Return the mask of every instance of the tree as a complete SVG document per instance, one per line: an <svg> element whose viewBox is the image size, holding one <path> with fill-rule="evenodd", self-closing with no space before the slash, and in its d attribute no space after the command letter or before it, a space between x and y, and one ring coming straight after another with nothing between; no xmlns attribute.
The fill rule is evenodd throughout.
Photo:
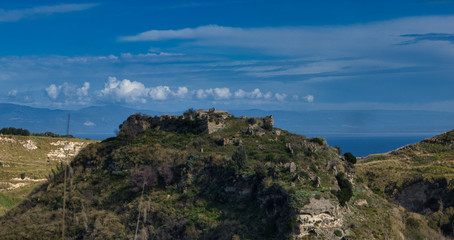
<svg viewBox="0 0 454 240"><path fill-rule="evenodd" d="M354 164L358 161L357 160L355 156L350 152L346 152L344 155L344 157L346 161L351 163Z"/></svg>

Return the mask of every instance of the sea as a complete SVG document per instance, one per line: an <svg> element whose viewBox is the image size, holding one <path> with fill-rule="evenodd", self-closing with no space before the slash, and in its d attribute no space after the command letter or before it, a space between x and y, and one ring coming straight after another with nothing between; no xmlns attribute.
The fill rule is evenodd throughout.
<svg viewBox="0 0 454 240"><path fill-rule="evenodd" d="M354 155L358 157L365 157L371 154L384 153L392 151L407 145L416 143L428 138L435 136L436 134L432 135L428 134L417 134L419 135L401 136L403 135L377 136L349 136L329 135L323 136L327 142L331 146L339 146L343 153L350 152Z"/></svg>

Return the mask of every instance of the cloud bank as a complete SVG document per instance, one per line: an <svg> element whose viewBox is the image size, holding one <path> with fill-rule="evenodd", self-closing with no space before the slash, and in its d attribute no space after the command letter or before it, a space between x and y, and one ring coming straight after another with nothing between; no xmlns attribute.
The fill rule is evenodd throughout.
<svg viewBox="0 0 454 240"><path fill-rule="evenodd" d="M100 102L133 103L146 103L150 101L161 101L171 100L178 101L197 100L230 101L234 100L239 101L260 100L265 101L285 101L288 95L284 93L275 93L269 92L263 93L258 87L251 91L247 91L240 89L233 91L228 87L211 88L203 89L197 89L191 90L185 86L180 86L173 88L166 86L161 86L147 87L144 83L137 81L132 81L128 79L119 80L115 77L108 77L103 89L95 90L95 96L89 95L90 83L86 82L80 87L65 82L61 85L51 84L44 90L51 101L65 103L74 103L78 101L85 105L89 100L92 103ZM312 94L300 99L307 102L313 102ZM9 91L14 93L14 90ZM292 100L299 100L297 98Z"/></svg>
<svg viewBox="0 0 454 240"><path fill-rule="evenodd" d="M27 18L43 15L48 15L56 13L63 13L86 10L94 7L99 4L59 4L61 5L40 6L24 9L20 9L8 10L0 9L0 22L13 22L21 20Z"/></svg>

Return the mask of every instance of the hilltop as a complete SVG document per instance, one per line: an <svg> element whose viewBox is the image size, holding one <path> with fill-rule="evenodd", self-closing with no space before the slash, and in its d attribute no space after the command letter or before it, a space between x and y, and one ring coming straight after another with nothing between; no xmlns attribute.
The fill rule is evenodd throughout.
<svg viewBox="0 0 454 240"><path fill-rule="evenodd" d="M59 238L65 225L65 236L77 239L284 239L292 238L311 239L397 239L401 237L424 236L443 237L428 226L426 220L390 203L361 184L355 182L356 170L354 165L338 154L340 149L331 148L323 138L309 138L274 127L273 116L255 118L234 116L228 113L212 109L208 111L188 111L180 116L150 116L139 114L132 115L121 124L118 136L84 147L68 167L62 167L45 182L34 190L17 206L0 219L0 233L7 238Z"/></svg>

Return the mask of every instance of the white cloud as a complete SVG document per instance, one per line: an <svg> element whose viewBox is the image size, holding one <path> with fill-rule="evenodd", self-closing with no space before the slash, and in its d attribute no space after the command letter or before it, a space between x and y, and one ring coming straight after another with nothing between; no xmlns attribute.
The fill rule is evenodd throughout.
<svg viewBox="0 0 454 240"><path fill-rule="evenodd" d="M295 100L298 100L299 98L299 96L295 94L296 95L294 95L291 97Z"/></svg>
<svg viewBox="0 0 454 240"><path fill-rule="evenodd" d="M32 7L34 8L20 9L8 10L0 9L0 22L12 22L20 20L26 18L38 15L48 15L56 13L64 13L69 12L86 10L97 6L97 4L59 4L61 5L42 6Z"/></svg>
<svg viewBox="0 0 454 240"><path fill-rule="evenodd" d="M127 79L125 79L118 81L116 77L109 77L107 83L105 83L105 87L100 91L99 96L104 97L110 97L115 101L119 102L123 101L128 103L139 102L145 103L150 89L146 88L143 83L135 81L131 81Z"/></svg>
<svg viewBox="0 0 454 240"><path fill-rule="evenodd" d="M121 53L120 57L121 56L123 58L132 58L136 57L141 58L165 56L180 56L185 55L181 53L177 53L159 52L158 53L152 52L147 52L149 53L141 54Z"/></svg>
<svg viewBox="0 0 454 240"><path fill-rule="evenodd" d="M234 93L234 94L236 98L243 98L247 96L247 92L243 91L245 90L240 89L238 90Z"/></svg>
<svg viewBox="0 0 454 240"><path fill-rule="evenodd" d="M203 90L205 89L200 89L194 92L197 98L200 99L205 99L209 97L219 100L224 100L229 99L232 95L229 88L223 87L225 88L213 88Z"/></svg>
<svg viewBox="0 0 454 240"><path fill-rule="evenodd" d="M60 93L61 87L57 87L55 84L51 84L50 86L45 89L47 93L48 97L49 97L54 100L58 97L59 93Z"/></svg>
<svg viewBox="0 0 454 240"><path fill-rule="evenodd" d="M67 62L72 63L84 63L100 61L112 61L117 60L120 58L112 54L109 55L105 56L90 56L74 57L70 57L66 59Z"/></svg>
<svg viewBox="0 0 454 240"><path fill-rule="evenodd" d="M199 99L204 99L208 97L208 94L204 91L206 90L200 89L196 91L196 97Z"/></svg>
<svg viewBox="0 0 454 240"><path fill-rule="evenodd" d="M229 31L235 31L236 29L228 27L224 27L216 25L209 25L205 26L201 26L196 28L188 28L176 30L152 30L145 32L139 34L135 36L128 36L118 38L122 41L155 41L171 39L191 39L195 38L215 36L219 37L221 35L229 35Z"/></svg>
<svg viewBox="0 0 454 240"><path fill-rule="evenodd" d="M168 96L171 92L170 88L167 86L156 86L158 87L151 88L149 92L149 96L154 100L166 100Z"/></svg>
<svg viewBox="0 0 454 240"><path fill-rule="evenodd" d="M49 98L54 101L69 102L75 102L76 100L80 103L84 103L88 101L89 100L88 91L90 87L90 83L86 82L79 88L78 89L76 85L65 82L61 85L59 85L53 84L49 85L45 90Z"/></svg>
<svg viewBox="0 0 454 240"><path fill-rule="evenodd" d="M304 97L304 101L305 100L308 102L312 103L314 100L314 96L312 95L308 95Z"/></svg>
<svg viewBox="0 0 454 240"><path fill-rule="evenodd" d="M231 93L229 88L215 88L214 90L215 98L220 99L226 99L230 98L232 94Z"/></svg>
<svg viewBox="0 0 454 240"><path fill-rule="evenodd" d="M109 98L114 101L117 102L136 103L134 102L146 103L148 99L161 101L169 99L171 97L181 98L185 98L189 92L188 87L178 87L176 91L173 91L169 86L165 86L147 87L142 83L137 81L133 81L126 79L120 81L115 77L109 77L105 85L104 89L98 92L98 96L102 99L105 98Z"/></svg>
<svg viewBox="0 0 454 240"><path fill-rule="evenodd" d="M18 92L18 90L17 89L13 89L8 92L8 96L14 97L17 96Z"/></svg>
<svg viewBox="0 0 454 240"><path fill-rule="evenodd" d="M92 122L88 120L84 122L84 126L86 126L90 127L95 126L95 123Z"/></svg>
<svg viewBox="0 0 454 240"><path fill-rule="evenodd" d="M89 82L85 82L82 87L77 89L77 94L79 98L86 97L88 96L88 89L90 88L90 84Z"/></svg>
<svg viewBox="0 0 454 240"><path fill-rule="evenodd" d="M178 90L176 90L178 91L171 93L175 96L179 98L183 98L187 96L185 95L187 95L189 91L187 87L178 87Z"/></svg>
<svg viewBox="0 0 454 240"><path fill-rule="evenodd" d="M352 57L385 57L389 55L395 56L397 50L404 55L410 47L398 45L412 40L411 36L430 33L452 33L452 28L450 23L454 21L454 15L434 16L412 17L376 22L372 22L361 24L325 26L318 27L310 26L286 27L249 28L228 27L215 25L209 25L192 28L159 30L151 30L132 36L120 37L121 41L162 41L174 39L191 39L195 41L185 42L185 48L188 44L206 47L221 46L231 52L231 47L237 47L241 49L255 49L261 53L282 56L313 57L323 58ZM327 62L327 66L308 66L306 71L319 72L323 67L336 68ZM255 66L263 69L251 69L255 71L271 71L275 69L271 66ZM428 46L411 51L426 51L426 48L433 48L434 42ZM424 41L419 41L417 46L422 46ZM251 71L246 69L242 70Z"/></svg>
<svg viewBox="0 0 454 240"><path fill-rule="evenodd" d="M270 92L266 92L268 93L264 94L264 98L266 99L270 99L272 97L272 93Z"/></svg>
<svg viewBox="0 0 454 240"><path fill-rule="evenodd" d="M275 93L275 97L278 101L282 101L286 99L285 98L288 96L284 93L282 94L278 93Z"/></svg>
<svg viewBox="0 0 454 240"><path fill-rule="evenodd" d="M260 89L256 88L253 91L249 92L247 92L241 89L237 90L234 94L235 97L238 98L253 98L258 99L264 97L264 95L261 91Z"/></svg>

